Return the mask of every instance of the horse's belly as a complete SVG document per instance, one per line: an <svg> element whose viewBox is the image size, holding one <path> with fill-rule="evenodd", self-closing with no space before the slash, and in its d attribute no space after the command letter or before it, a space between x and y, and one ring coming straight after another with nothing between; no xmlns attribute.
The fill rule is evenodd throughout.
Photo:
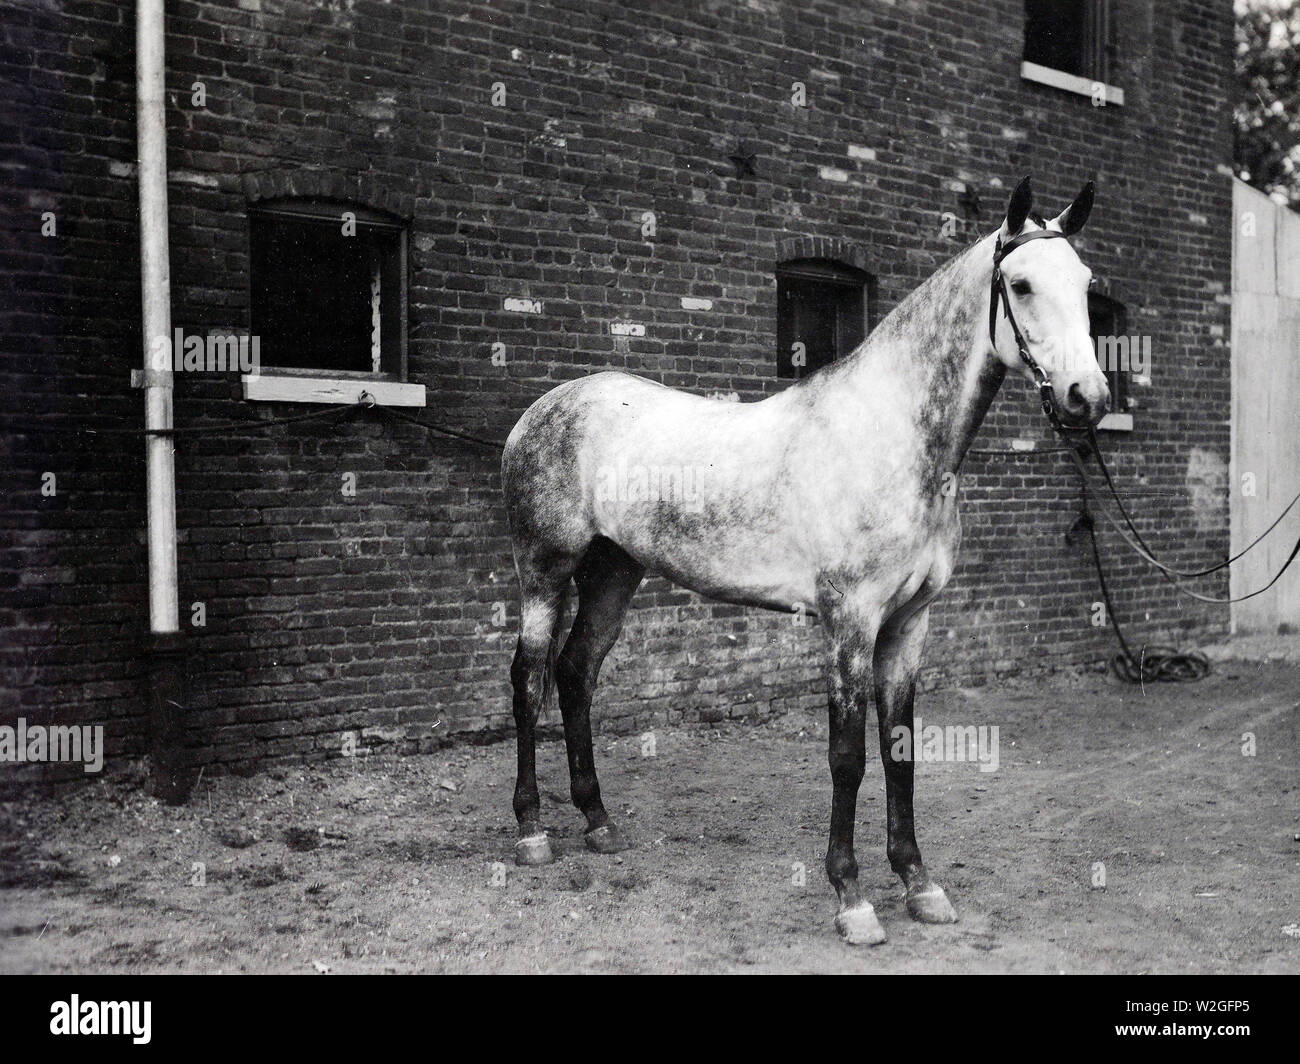
<svg viewBox="0 0 1300 1064"><path fill-rule="evenodd" d="M814 576L782 529L769 528L738 507L721 516L715 506L693 505L691 500L658 499L639 505L595 506L598 530L651 570L705 596L727 602L785 610L812 609L815 598Z"/></svg>

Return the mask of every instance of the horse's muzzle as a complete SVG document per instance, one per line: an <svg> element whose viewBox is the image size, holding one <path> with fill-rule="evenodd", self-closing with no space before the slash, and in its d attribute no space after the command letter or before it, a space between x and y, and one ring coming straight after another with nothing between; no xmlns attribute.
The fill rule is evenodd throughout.
<svg viewBox="0 0 1300 1064"><path fill-rule="evenodd" d="M1096 387L1089 382L1075 382L1070 385L1060 407L1062 421L1072 426L1097 425L1106 413L1110 399L1109 388L1103 383Z"/></svg>

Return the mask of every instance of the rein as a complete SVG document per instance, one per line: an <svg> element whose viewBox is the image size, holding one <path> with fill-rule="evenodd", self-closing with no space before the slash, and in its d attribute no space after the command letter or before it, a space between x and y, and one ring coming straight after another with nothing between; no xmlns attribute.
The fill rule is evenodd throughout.
<svg viewBox="0 0 1300 1064"><path fill-rule="evenodd" d="M1104 510L1100 512L1110 526L1136 554L1153 567L1180 593L1199 601L1215 604L1228 604L1245 601L1269 590L1281 577L1300 554L1300 536L1281 567L1268 583L1254 591L1235 597L1219 597L1205 595L1182 586L1181 580L1205 576L1225 569L1241 558L1262 541L1282 520L1300 500L1300 492L1293 498L1266 530L1238 553L1202 570L1179 570L1165 564L1159 560L1141 535L1125 508L1102 456L1094 428L1088 428L1090 448L1102 472L1108 490L1123 518L1124 526ZM1083 482L1086 496L1092 492L1082 460L1073 448L1066 449Z"/></svg>

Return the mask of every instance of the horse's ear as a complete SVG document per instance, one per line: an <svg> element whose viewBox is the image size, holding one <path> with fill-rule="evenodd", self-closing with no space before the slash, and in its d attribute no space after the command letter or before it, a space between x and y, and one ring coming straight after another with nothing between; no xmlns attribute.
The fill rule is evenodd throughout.
<svg viewBox="0 0 1300 1064"><path fill-rule="evenodd" d="M1032 206L1032 193L1030 177L1026 176L1017 186L1010 199L1002 234L1004 240L1016 236L1023 226Z"/></svg>
<svg viewBox="0 0 1300 1064"><path fill-rule="evenodd" d="M1074 234L1081 230L1088 219L1094 201L1095 183L1090 180L1082 189L1071 204L1054 220L1064 235L1069 236Z"/></svg>

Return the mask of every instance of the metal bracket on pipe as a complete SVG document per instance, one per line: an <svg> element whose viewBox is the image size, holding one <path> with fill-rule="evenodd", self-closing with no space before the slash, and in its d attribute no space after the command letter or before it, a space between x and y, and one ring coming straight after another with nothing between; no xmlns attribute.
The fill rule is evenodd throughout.
<svg viewBox="0 0 1300 1064"><path fill-rule="evenodd" d="M152 369L147 370L134 368L130 372L130 386L134 389L150 387L159 387L174 388L174 377L171 371L156 370Z"/></svg>

